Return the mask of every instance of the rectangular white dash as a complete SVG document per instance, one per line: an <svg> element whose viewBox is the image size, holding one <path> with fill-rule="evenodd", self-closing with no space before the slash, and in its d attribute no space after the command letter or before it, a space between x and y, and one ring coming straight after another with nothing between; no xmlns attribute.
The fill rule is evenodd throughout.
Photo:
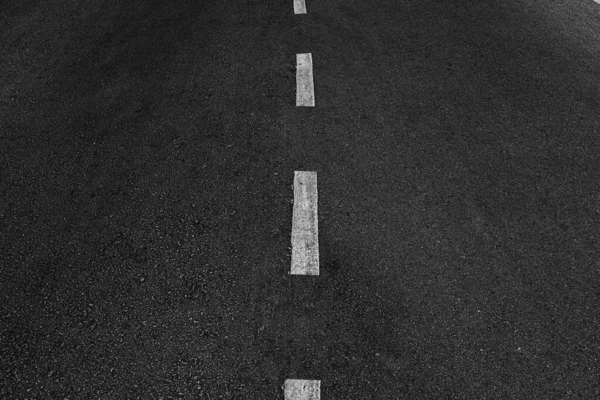
<svg viewBox="0 0 600 400"><path fill-rule="evenodd" d="M314 88L313 75L312 56L310 52L305 54L297 54L297 97L296 106L304 106L315 107Z"/></svg>
<svg viewBox="0 0 600 400"><path fill-rule="evenodd" d="M317 202L318 202L317 187L317 173L310 171L295 171L294 186L293 222L292 231L292 257L291 274L296 275L319 275L318 221Z"/></svg>
<svg viewBox="0 0 600 400"><path fill-rule="evenodd" d="M318 380L309 380L287 379L284 386L284 400L320 400L320 386L321 382Z"/></svg>
<svg viewBox="0 0 600 400"><path fill-rule="evenodd" d="M294 13L297 14L305 14L307 13L305 4L305 0L294 0Z"/></svg>

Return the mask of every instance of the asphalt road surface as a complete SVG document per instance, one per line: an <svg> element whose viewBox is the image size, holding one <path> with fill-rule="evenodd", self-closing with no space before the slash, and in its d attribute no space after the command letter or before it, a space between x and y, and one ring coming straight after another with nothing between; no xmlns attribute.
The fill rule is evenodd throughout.
<svg viewBox="0 0 600 400"><path fill-rule="evenodd" d="M595 399L600 398L600 6L591 0L419 0L308 0L306 15L294 15L292 0L144 0L0 0L0 399L283 399L282 384L289 378L321 380L322 399ZM293 171L318 172L320 276L289 276ZM314 61L315 107L296 107L295 56L311 52Z"/></svg>

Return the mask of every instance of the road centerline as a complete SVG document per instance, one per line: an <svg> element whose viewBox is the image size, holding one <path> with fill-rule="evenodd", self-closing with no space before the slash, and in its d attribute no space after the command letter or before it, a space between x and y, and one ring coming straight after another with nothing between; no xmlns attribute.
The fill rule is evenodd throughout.
<svg viewBox="0 0 600 400"><path fill-rule="evenodd" d="M318 223L318 215L317 204L318 200L317 189L317 173L312 171L295 171L294 186L294 199L292 233L292 253L291 274L298 275L319 275Z"/></svg>
<svg viewBox="0 0 600 400"><path fill-rule="evenodd" d="M297 92L296 105L299 106L315 107L314 87L312 53L305 53L303 54L297 54L297 72L296 76L297 84Z"/></svg>

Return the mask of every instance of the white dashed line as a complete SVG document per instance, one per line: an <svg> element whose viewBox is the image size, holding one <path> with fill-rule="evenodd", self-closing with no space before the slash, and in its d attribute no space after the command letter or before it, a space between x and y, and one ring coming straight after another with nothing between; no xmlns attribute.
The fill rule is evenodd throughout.
<svg viewBox="0 0 600 400"><path fill-rule="evenodd" d="M305 2L304 0L294 0L294 13L297 14L305 14L307 13L306 9Z"/></svg>
<svg viewBox="0 0 600 400"><path fill-rule="evenodd" d="M310 52L305 54L297 54L297 97L296 106L304 106L315 107L314 88L313 75L312 56Z"/></svg>
<svg viewBox="0 0 600 400"><path fill-rule="evenodd" d="M284 400L320 400L320 380L307 380L289 379L285 381L284 394Z"/></svg>
<svg viewBox="0 0 600 400"><path fill-rule="evenodd" d="M295 275L319 275L318 223L318 219L317 204L318 200L317 189L317 173L309 171L295 171L294 186L293 224L292 229L292 257L291 270L290 274Z"/></svg>

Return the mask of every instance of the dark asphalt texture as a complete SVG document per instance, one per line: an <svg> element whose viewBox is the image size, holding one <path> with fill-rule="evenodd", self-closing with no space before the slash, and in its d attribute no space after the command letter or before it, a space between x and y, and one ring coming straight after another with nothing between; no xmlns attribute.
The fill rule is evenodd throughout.
<svg viewBox="0 0 600 400"><path fill-rule="evenodd" d="M321 379L323 399L599 399L600 393L600 6L592 1L476 0L308 0L308 15L294 16L291 0L171 0L1 1L0 13L0 399L282 399L285 378ZM289 276L293 171L318 171L321 276ZM313 54L316 108L295 107L295 53Z"/></svg>

